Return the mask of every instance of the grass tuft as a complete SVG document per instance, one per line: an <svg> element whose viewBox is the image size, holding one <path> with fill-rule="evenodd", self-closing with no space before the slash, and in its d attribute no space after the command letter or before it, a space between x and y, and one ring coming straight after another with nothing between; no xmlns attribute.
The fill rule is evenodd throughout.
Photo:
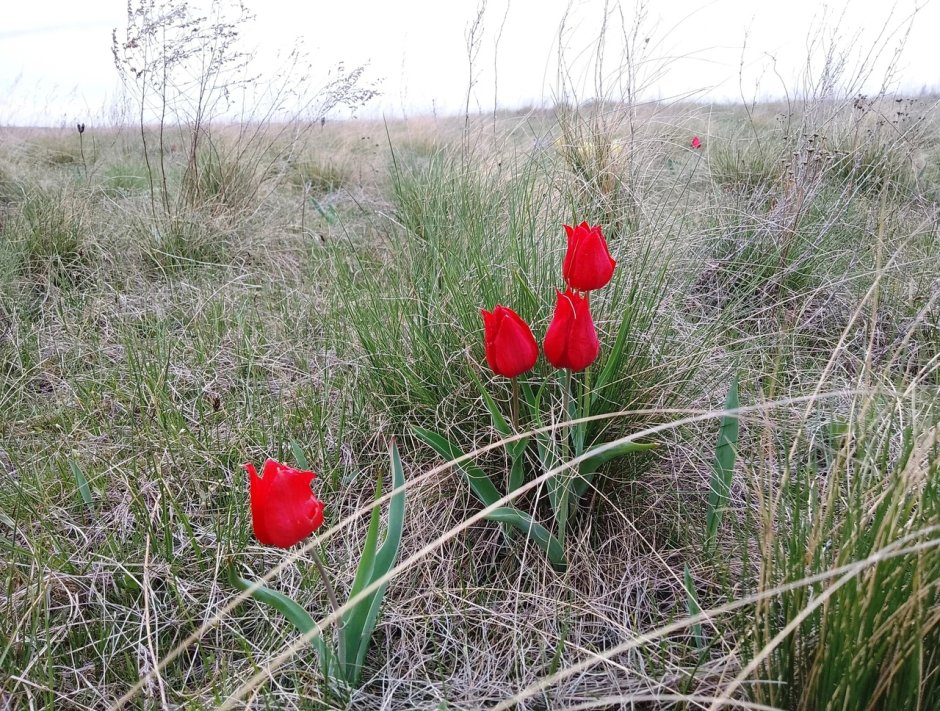
<svg viewBox="0 0 940 711"><path fill-rule="evenodd" d="M336 191L352 183L352 176L347 168L337 163L332 159L327 160L312 158L293 164L290 175L290 179L293 184L316 196L326 195Z"/></svg>
<svg viewBox="0 0 940 711"><path fill-rule="evenodd" d="M144 252L149 265L160 274L170 274L224 263L228 256L228 245L224 233L214 228L211 219L197 212L170 217L153 224L142 223L139 225L140 237L146 246Z"/></svg>
<svg viewBox="0 0 940 711"><path fill-rule="evenodd" d="M78 198L63 191L55 192L37 188L26 193L15 217L4 222L2 228L2 239L6 245L5 252L18 257L20 271L30 277L46 277L59 286L71 283L80 278L82 269L87 265L89 255L87 242L85 222L85 210Z"/></svg>

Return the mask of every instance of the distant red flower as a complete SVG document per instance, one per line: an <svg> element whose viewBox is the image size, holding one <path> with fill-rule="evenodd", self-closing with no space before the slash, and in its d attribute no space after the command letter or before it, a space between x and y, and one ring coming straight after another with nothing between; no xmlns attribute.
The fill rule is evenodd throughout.
<svg viewBox="0 0 940 711"><path fill-rule="evenodd" d="M309 485L315 477L314 472L298 470L268 458L263 466L263 475L259 477L253 464L248 463L243 466L249 474L251 510L254 534L261 543L287 549L302 540L318 529L324 522L324 505L313 493Z"/></svg>
<svg viewBox="0 0 940 711"><path fill-rule="evenodd" d="M599 225L589 226L586 221L575 227L564 225L568 242L567 250L563 265L563 277L571 288L581 291L588 291L601 288L611 281L616 262L610 255L607 244Z"/></svg>
<svg viewBox="0 0 940 711"><path fill-rule="evenodd" d="M582 370L594 362L599 353L599 342L589 308L588 297L579 295L569 287L564 293L557 291L556 305L554 315L543 342L543 347L546 357L553 366L560 369L566 368L576 372Z"/></svg>
<svg viewBox="0 0 940 711"><path fill-rule="evenodd" d="M495 373L509 378L513 378L531 369L538 359L538 345L527 323L514 310L497 304L492 313L481 309L484 322L484 338L485 354L490 367Z"/></svg>
<svg viewBox="0 0 940 711"><path fill-rule="evenodd" d="M700 138L697 136L692 137L691 146L694 149L698 149L700 148L702 144Z"/></svg>

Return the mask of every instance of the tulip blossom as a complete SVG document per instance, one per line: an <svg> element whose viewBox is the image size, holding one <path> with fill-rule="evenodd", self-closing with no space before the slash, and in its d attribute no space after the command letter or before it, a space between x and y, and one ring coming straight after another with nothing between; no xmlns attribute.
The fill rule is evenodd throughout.
<svg viewBox="0 0 940 711"><path fill-rule="evenodd" d="M538 357L538 346L529 326L518 314L511 309L497 304L492 313L481 309L484 322L484 342L486 359L494 373L510 378L514 378L532 368Z"/></svg>
<svg viewBox="0 0 940 711"><path fill-rule="evenodd" d="M543 349L548 360L555 367L560 369L565 368L575 371L581 371L595 361L599 353L599 342L589 308L588 297L579 295L570 288L564 293L556 291L557 295L555 313L544 338Z"/></svg>
<svg viewBox="0 0 940 711"><path fill-rule="evenodd" d="M702 145L699 137L697 136L692 137L691 146L694 149L699 149Z"/></svg>
<svg viewBox="0 0 940 711"><path fill-rule="evenodd" d="M265 463L260 478L253 464L249 463L243 466L249 474L251 508L253 528L256 538L263 544L287 548L301 541L319 528L324 520L324 504L316 498L309 485L315 477L314 472L297 470L269 458Z"/></svg>
<svg viewBox="0 0 940 711"><path fill-rule="evenodd" d="M579 291L588 291L598 289L608 284L612 277L616 262L610 255L607 244L599 225L590 227L586 221L575 227L565 225L568 243L566 255L563 264L563 276L570 287Z"/></svg>

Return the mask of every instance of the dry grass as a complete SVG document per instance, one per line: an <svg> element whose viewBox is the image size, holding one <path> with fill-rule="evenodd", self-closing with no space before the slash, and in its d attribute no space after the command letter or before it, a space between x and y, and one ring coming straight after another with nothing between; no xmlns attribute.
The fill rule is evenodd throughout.
<svg viewBox="0 0 940 711"><path fill-rule="evenodd" d="M936 695L938 495L936 438L940 353L936 181L937 109L924 100L914 128L870 141L853 105L827 106L820 136L775 122L776 106L757 111L761 153L739 137L752 129L740 108L594 106L579 113L537 111L476 119L467 153L462 120L421 118L400 122L327 122L293 134L278 126L252 144L234 129L217 132L218 173L207 171L173 219L151 214L149 186L133 131L86 132L96 143L87 173L70 160L71 133L3 130L0 144L0 477L0 706L49 708L108 708L142 679L135 705L203 708L242 701L279 708L483 708L517 699L519 709L707 707L760 702L778 708L826 708L826 693L848 705L860 701L824 671L851 658L847 624L875 620L865 654L880 663L854 681L879 703L927 709ZM507 543L498 527L482 519L462 480L406 435L413 420L441 423L469 444L490 445L496 439L466 371L483 363L477 311L483 300L544 293L560 280L561 220L601 221L621 266L623 284L596 308L607 345L627 308L638 314L614 409L642 409L617 419L619 436L647 428L663 445L659 456L608 470L572 530L567 573L556 574L536 547ZM248 600L238 605L220 570L231 558L323 619L330 610L309 559L318 544L341 592L350 587L376 477L383 473L385 439L401 436L410 488L402 570L392 578L361 687L347 701L330 695L314 656L283 619ZM335 530L290 559L251 538L242 461L290 457L292 439L304 447ZM704 518L721 405L733 371L742 381L742 433L729 510L717 554L702 554ZM689 620L684 567L688 566L704 617ZM182 186L185 156L170 147L171 190ZM883 579L912 594L913 603L876 593ZM879 557L903 544L915 548L893 568ZM547 321L547 305L535 297L530 306L536 324ZM83 498L75 469L88 479L90 501ZM794 619L795 632L781 641L773 636ZM815 163L820 144L839 156ZM687 147L696 132L706 144L700 153ZM910 636L889 637L902 619ZM539 487L525 495L539 512ZM481 460L499 469L499 451Z"/></svg>

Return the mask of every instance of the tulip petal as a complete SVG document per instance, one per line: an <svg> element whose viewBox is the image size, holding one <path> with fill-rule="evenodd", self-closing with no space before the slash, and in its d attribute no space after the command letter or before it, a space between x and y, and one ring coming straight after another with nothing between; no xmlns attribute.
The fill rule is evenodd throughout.
<svg viewBox="0 0 940 711"><path fill-rule="evenodd" d="M550 363L558 369L566 368L575 371L583 370L595 360L599 352L599 342L590 312L587 298L579 295L570 289L565 292L556 291L556 309L543 342L543 349Z"/></svg>
<svg viewBox="0 0 940 711"><path fill-rule="evenodd" d="M258 540L264 544L287 548L307 537L323 523L323 505L312 492L310 484L315 477L313 472L297 470L268 458L263 469L263 475L259 478L253 464L244 466L249 474L253 529Z"/></svg>
<svg viewBox="0 0 940 711"><path fill-rule="evenodd" d="M516 377L532 368L538 357L538 345L527 323L511 309L498 304L489 319L484 310L484 345L486 358L491 368L496 374L511 378Z"/></svg>
<svg viewBox="0 0 940 711"><path fill-rule="evenodd" d="M611 257L600 225L589 226L587 222L583 222L568 233L568 248L563 263L563 277L570 287L584 292L601 288L611 280L616 263Z"/></svg>
<svg viewBox="0 0 940 711"><path fill-rule="evenodd" d="M264 511L262 502L266 499L266 484L263 479L259 476L255 466L251 463L247 463L243 466L249 475L250 500L252 517L253 530L256 537L260 542L267 545L271 545L271 541L266 529Z"/></svg>

